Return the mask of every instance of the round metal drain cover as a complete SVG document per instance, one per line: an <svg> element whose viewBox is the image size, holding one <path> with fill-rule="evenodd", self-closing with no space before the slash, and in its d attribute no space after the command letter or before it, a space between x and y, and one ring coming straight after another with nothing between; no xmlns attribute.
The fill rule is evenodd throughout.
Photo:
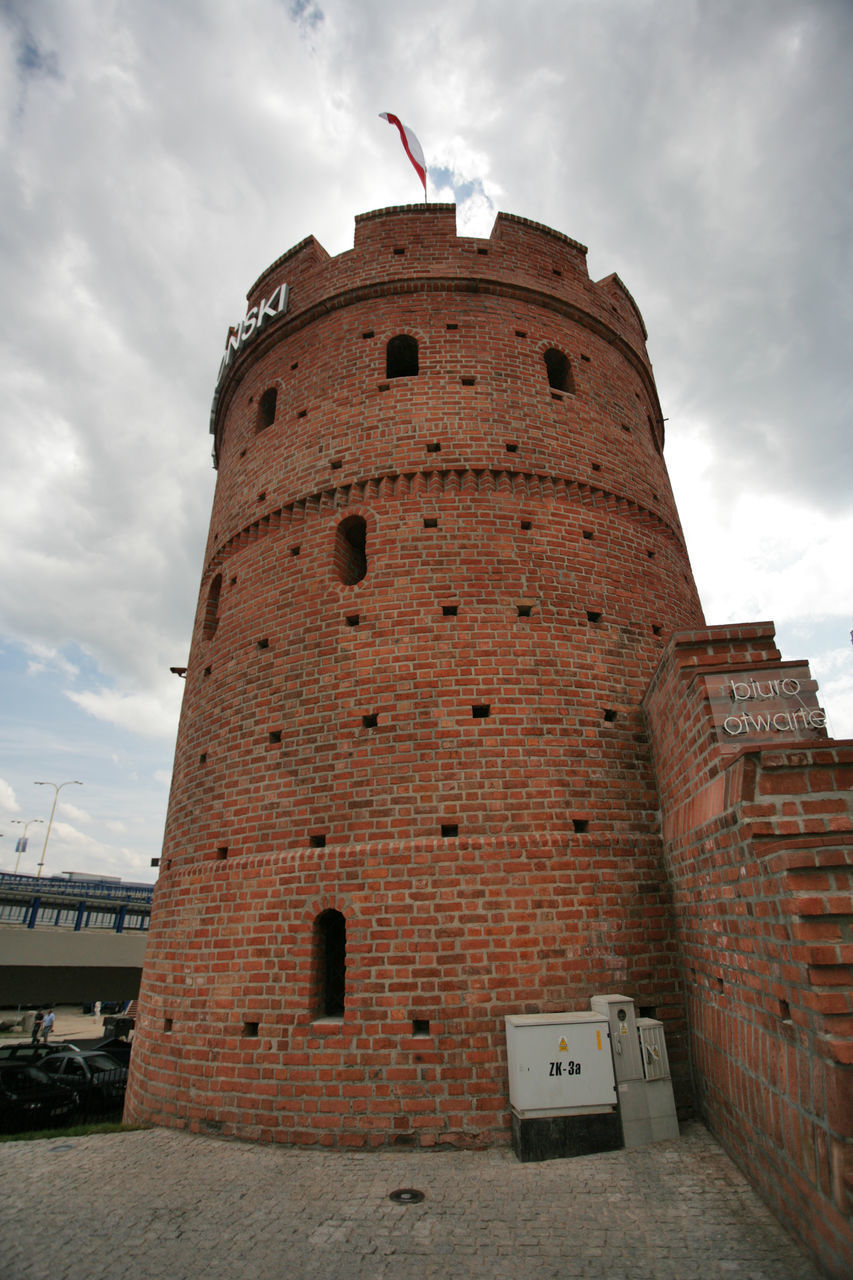
<svg viewBox="0 0 853 1280"><path fill-rule="evenodd" d="M396 1203L405 1204L419 1203L425 1199L425 1193L419 1190L411 1188L404 1188L393 1191L389 1196L389 1199Z"/></svg>

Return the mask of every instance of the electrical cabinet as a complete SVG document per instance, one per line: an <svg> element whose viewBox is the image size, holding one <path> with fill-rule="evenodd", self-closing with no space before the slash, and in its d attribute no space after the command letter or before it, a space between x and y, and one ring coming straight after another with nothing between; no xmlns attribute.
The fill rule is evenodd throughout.
<svg viewBox="0 0 853 1280"><path fill-rule="evenodd" d="M607 1017L593 1012L531 1015L509 1015L505 1017L510 1099L513 1109L521 1118L577 1115L614 1110L617 1101Z"/></svg>
<svg viewBox="0 0 853 1280"><path fill-rule="evenodd" d="M638 1018L637 1024L644 1076L646 1080L668 1079L670 1076L663 1024L656 1020L648 1018Z"/></svg>

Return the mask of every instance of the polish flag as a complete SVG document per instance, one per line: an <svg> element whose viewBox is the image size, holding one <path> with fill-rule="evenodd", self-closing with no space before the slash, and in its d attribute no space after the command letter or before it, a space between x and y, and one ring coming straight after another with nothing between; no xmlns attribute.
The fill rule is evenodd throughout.
<svg viewBox="0 0 853 1280"><path fill-rule="evenodd" d="M416 171L424 188L425 197L426 199L426 179L427 169L423 152L420 144L414 133L402 123L396 115L382 112L379 116L397 128L405 151L412 165Z"/></svg>

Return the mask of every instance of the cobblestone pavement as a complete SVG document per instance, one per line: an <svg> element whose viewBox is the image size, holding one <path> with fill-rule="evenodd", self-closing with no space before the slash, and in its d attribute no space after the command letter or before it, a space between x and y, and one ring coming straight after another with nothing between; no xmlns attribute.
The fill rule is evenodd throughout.
<svg viewBox="0 0 853 1280"><path fill-rule="evenodd" d="M506 1149L477 1152L339 1152L252 1145L164 1130L0 1144L0 1275L6 1280L97 1280L127 1273L140 1280L426 1280L430 1277L557 1280L819 1280L819 1273L770 1214L708 1132L697 1123L684 1126L681 1139L640 1149L523 1165ZM398 1188L417 1188L426 1196L421 1203L395 1204L388 1195Z"/></svg>

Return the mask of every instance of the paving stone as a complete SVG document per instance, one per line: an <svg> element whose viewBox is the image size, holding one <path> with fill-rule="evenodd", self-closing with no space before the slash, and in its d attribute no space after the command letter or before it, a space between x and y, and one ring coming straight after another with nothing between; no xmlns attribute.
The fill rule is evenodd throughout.
<svg viewBox="0 0 853 1280"><path fill-rule="evenodd" d="M820 1273L784 1231L702 1125L685 1126L680 1140L639 1149L522 1166L508 1151L348 1153L241 1144L165 1130L3 1144L0 1166L0 1272L4 1280L109 1280L126 1267L144 1280L425 1280L636 1280L819 1280ZM401 1186L425 1191L421 1204L393 1204L387 1196Z"/></svg>

